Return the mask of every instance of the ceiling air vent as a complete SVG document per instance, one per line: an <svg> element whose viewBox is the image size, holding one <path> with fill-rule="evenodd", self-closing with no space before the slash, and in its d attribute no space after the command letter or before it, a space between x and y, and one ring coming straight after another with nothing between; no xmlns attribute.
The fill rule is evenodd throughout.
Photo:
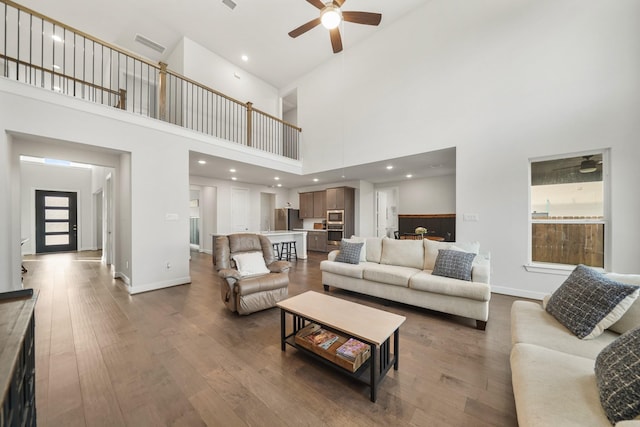
<svg viewBox="0 0 640 427"><path fill-rule="evenodd" d="M232 10L236 7L236 3L234 1L230 0L222 0L223 5L224 4Z"/></svg>
<svg viewBox="0 0 640 427"><path fill-rule="evenodd" d="M135 41L152 49L160 53L164 52L166 48L158 43L155 42L151 40L146 37L139 34L136 34L135 39Z"/></svg>

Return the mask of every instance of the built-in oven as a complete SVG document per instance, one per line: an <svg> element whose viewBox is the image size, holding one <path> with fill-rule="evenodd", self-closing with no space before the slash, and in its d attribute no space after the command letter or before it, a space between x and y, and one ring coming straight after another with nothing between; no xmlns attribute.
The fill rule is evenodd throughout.
<svg viewBox="0 0 640 427"><path fill-rule="evenodd" d="M328 210L327 213L327 224L338 224L343 225L344 223L344 210Z"/></svg>
<svg viewBox="0 0 640 427"><path fill-rule="evenodd" d="M341 241L344 236L344 230L342 224L327 224L327 238L328 244L333 245L339 245Z"/></svg>

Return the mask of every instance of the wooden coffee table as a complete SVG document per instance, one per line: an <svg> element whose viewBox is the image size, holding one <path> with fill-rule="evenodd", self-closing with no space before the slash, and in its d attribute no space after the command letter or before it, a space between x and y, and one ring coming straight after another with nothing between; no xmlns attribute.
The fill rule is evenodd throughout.
<svg viewBox="0 0 640 427"><path fill-rule="evenodd" d="M370 386L370 400L375 403L377 396L377 389L381 381L392 366L397 370L399 366L399 329L406 319L402 316L312 291L309 291L277 303L281 310L281 348L284 352L288 344L308 354L314 358ZM355 372L351 372L314 353L295 343L295 334L306 326L308 322L315 323L324 327L357 339L371 346L371 357ZM292 320L291 324L287 325L287 315L291 316ZM391 350L391 336L393 336L393 354Z"/></svg>

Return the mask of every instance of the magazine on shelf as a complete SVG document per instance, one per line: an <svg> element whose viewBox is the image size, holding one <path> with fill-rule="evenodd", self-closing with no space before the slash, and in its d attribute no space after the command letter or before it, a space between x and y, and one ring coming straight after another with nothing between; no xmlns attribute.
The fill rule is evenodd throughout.
<svg viewBox="0 0 640 427"><path fill-rule="evenodd" d="M334 343L338 340L338 336L331 332L324 329L319 329L303 337L308 341L312 344L324 348L322 349L327 349Z"/></svg>
<svg viewBox="0 0 640 427"><path fill-rule="evenodd" d="M336 350L336 353L342 357L352 361L355 360L358 355L369 349L369 346L366 344L353 338L352 337Z"/></svg>

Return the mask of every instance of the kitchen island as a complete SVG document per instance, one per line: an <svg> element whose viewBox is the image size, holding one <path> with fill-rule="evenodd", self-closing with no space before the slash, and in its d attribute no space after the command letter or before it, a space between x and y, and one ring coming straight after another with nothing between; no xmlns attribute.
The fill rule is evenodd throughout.
<svg viewBox="0 0 640 427"><path fill-rule="evenodd" d="M297 231L278 230L274 231L262 231L258 233L265 236L273 243L280 243L286 241L296 241L296 246L298 259L307 259L307 231Z"/></svg>

